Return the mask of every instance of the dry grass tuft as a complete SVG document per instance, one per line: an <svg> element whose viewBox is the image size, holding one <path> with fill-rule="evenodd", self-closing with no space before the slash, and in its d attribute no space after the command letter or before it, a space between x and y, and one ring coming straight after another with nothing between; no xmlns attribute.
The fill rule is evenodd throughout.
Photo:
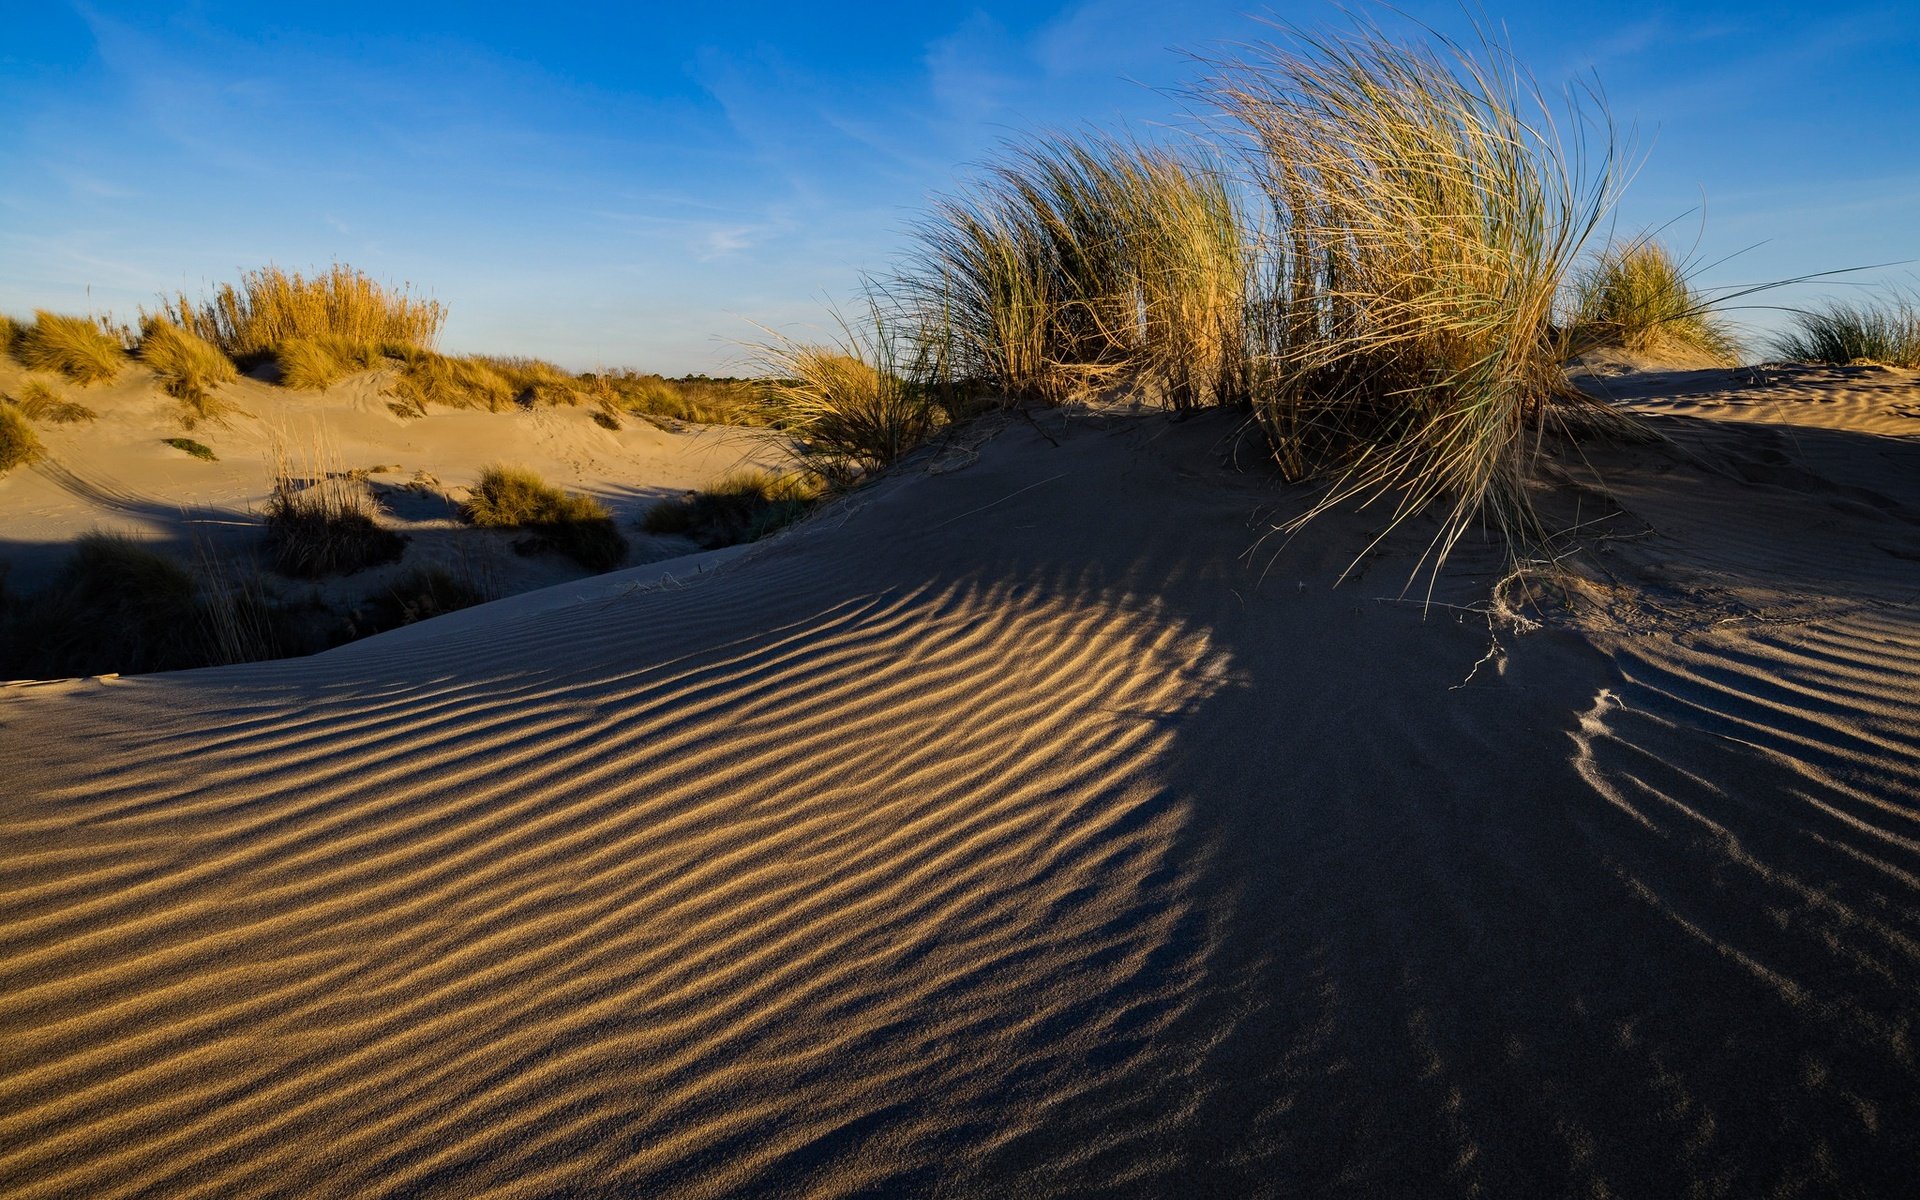
<svg viewBox="0 0 1920 1200"><path fill-rule="evenodd" d="M1011 399L1051 403L1115 382L1158 395L1176 408L1244 399L1247 374L1245 310L1256 259L1253 235L1224 173L1202 155L1089 136L1049 139L1016 149L973 190L941 202L918 232L919 259L885 288L915 324L941 339L947 368L960 377L986 381Z"/></svg>
<svg viewBox="0 0 1920 1200"><path fill-rule="evenodd" d="M871 326L858 332L843 323L843 339L836 345L806 344L779 338L756 348L760 361L772 379L766 404L776 423L794 434L796 455L804 468L835 486L847 486L865 474L885 469L926 440L944 419L932 397L940 369L932 362L939 345L915 334L905 339L875 310Z"/></svg>
<svg viewBox="0 0 1920 1200"><path fill-rule="evenodd" d="M1224 65L1209 92L1245 142L1248 165L1267 201L1272 239L1252 335L1260 367L1253 405L1284 474L1332 478L1330 493L1302 521L1350 498L1395 497L1391 526L1438 503L1445 516L1433 548L1437 563L1472 524L1483 520L1507 534L1510 547L1535 542L1542 534L1526 490L1544 426L1608 422L1608 412L1569 385L1554 324L1555 304L1575 262L1617 195L1620 168L1607 115L1572 100L1558 113L1505 48L1485 34L1478 54L1436 36L1435 47L1399 45L1375 25L1357 19L1349 31L1319 35L1293 30L1289 45L1258 48L1248 60Z"/></svg>
<svg viewBox="0 0 1920 1200"><path fill-rule="evenodd" d="M379 346L338 337L324 336L316 338L294 338L280 344L272 352L279 369L281 385L300 390L323 390L351 375L383 365L386 359Z"/></svg>
<svg viewBox="0 0 1920 1200"><path fill-rule="evenodd" d="M623 563L628 547L606 508L591 497L568 493L547 484L533 471L496 465L484 469L463 509L468 520L478 527L525 530L534 535L527 544L528 549L550 549L564 554L593 571L609 571Z"/></svg>
<svg viewBox="0 0 1920 1200"><path fill-rule="evenodd" d="M664 501L646 513L642 526L650 533L686 536L707 550L757 540L801 519L819 502L822 493L818 484L807 477L751 470L730 473L711 486L679 499Z"/></svg>
<svg viewBox="0 0 1920 1200"><path fill-rule="evenodd" d="M1739 347L1727 326L1711 310L1711 303L1691 288L1685 271L1660 244L1646 239L1607 247L1589 267L1577 274L1573 282L1574 311L1569 326L1569 350L1576 354L1591 348L1618 347L1638 353L1678 350L1699 353L1729 364L1736 361Z"/></svg>
<svg viewBox="0 0 1920 1200"><path fill-rule="evenodd" d="M394 289L347 265L337 263L311 277L270 266L242 274L240 285L221 285L209 299L196 304L183 294L162 302L161 316L215 345L232 358L243 360L271 353L292 341L333 341L362 346L398 345L430 349L447 315L441 303L410 296L408 284Z"/></svg>
<svg viewBox="0 0 1920 1200"><path fill-rule="evenodd" d="M40 309L33 324L18 331L12 341L12 352L17 361L29 369L56 372L82 385L113 380L125 364L127 353L122 339L102 322L88 317L63 316Z"/></svg>
<svg viewBox="0 0 1920 1200"><path fill-rule="evenodd" d="M17 392L7 398L27 419L55 424L71 424L97 420L98 413L87 406L68 400L45 381L29 377L22 382Z"/></svg>
<svg viewBox="0 0 1920 1200"><path fill-rule="evenodd" d="M0 405L0 474L29 463L38 458L41 452L39 439L22 414L12 405Z"/></svg>
<svg viewBox="0 0 1920 1200"><path fill-rule="evenodd" d="M277 572L297 578L316 578L329 575L349 574L398 559L404 551L404 538L377 525L378 505L362 476L321 466L296 474L282 452L265 513L268 551ZM317 452L309 458L316 464L324 462L324 455Z"/></svg>
<svg viewBox="0 0 1920 1200"><path fill-rule="evenodd" d="M148 318L144 324L138 351L139 358L156 374L163 391L179 400L189 429L195 420L217 417L222 410L214 394L219 387L237 379L237 372L231 359L216 346L178 326L157 318Z"/></svg>
<svg viewBox="0 0 1920 1200"><path fill-rule="evenodd" d="M1772 353L1785 360L1839 365L1874 364L1903 367L1920 367L1920 308L1904 297L1897 296L1874 303L1830 302L1822 308L1795 312L1792 319L1793 328L1776 340Z"/></svg>

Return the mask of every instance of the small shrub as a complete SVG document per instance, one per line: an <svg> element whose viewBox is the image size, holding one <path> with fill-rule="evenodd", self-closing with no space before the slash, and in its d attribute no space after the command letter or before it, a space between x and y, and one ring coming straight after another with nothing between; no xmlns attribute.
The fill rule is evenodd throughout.
<svg viewBox="0 0 1920 1200"><path fill-rule="evenodd" d="M347 265L338 263L310 277L271 266L242 274L239 286L223 285L208 299L195 304L183 294L163 301L160 315L241 361L275 352L290 342L329 340L364 346L397 345L429 349L445 320L446 310L440 303L410 296L406 284L394 289Z"/></svg>
<svg viewBox="0 0 1920 1200"><path fill-rule="evenodd" d="M1636 352L1656 352L1666 349L1693 351L1727 363L1736 359L1738 346L1727 326L1710 310L1710 303L1692 288L1683 269L1658 242L1637 241L1605 248L1596 261L1574 277L1570 348L1577 353L1586 349L1613 346Z"/></svg>
<svg viewBox="0 0 1920 1200"><path fill-rule="evenodd" d="M86 317L64 316L41 310L36 312L36 320L14 339L13 352L16 359L29 369L55 372L81 384L110 381L117 376L126 359L126 351L120 340L104 328L101 322Z"/></svg>
<svg viewBox="0 0 1920 1200"><path fill-rule="evenodd" d="M68 400L47 383L38 379L29 378L23 382L17 392L9 398L22 415L32 420L56 424L70 424L96 420L99 415L91 408Z"/></svg>
<svg viewBox="0 0 1920 1200"><path fill-rule="evenodd" d="M1909 300L1898 297L1876 303L1830 302L1821 308L1793 313L1792 329L1778 338L1772 347L1775 355L1785 360L1840 365L1867 363L1904 367L1920 367L1920 310Z"/></svg>
<svg viewBox="0 0 1920 1200"><path fill-rule="evenodd" d="M136 672L182 668L205 661L203 636L193 576L176 561L124 535L91 532L79 538L65 567L45 593L11 604L0 640L6 663L0 674L15 677L53 677L114 672Z"/></svg>
<svg viewBox="0 0 1920 1200"><path fill-rule="evenodd" d="M544 482L532 471L493 465L484 470L463 510L469 521L479 527L528 530L532 535L531 548L552 550L567 555L592 571L607 571L621 565L628 546L604 506L590 497L567 493Z"/></svg>
<svg viewBox="0 0 1920 1200"><path fill-rule="evenodd" d="M296 480L283 471L278 474L266 508L267 548L276 571L297 578L316 578L337 574L348 574L398 559L404 551L404 538L376 524L377 505L363 479L347 473L325 472L313 480Z"/></svg>
<svg viewBox="0 0 1920 1200"><path fill-rule="evenodd" d="M709 488L658 504L646 514L642 525L649 533L682 535L709 549L758 540L802 518L819 501L820 489L802 477L749 470L728 475Z"/></svg>
<svg viewBox="0 0 1920 1200"><path fill-rule="evenodd" d="M0 474L36 460L40 453L40 444L38 438L21 413L11 405L0 405Z"/></svg>
<svg viewBox="0 0 1920 1200"><path fill-rule="evenodd" d="M216 346L176 325L157 318L148 318L144 325L138 352L140 358L155 374L163 391L181 401L193 417L208 418L217 415L213 391L237 379L237 372L232 360Z"/></svg>
<svg viewBox="0 0 1920 1200"><path fill-rule="evenodd" d="M198 441L183 437L162 438L163 443L173 447L198 459L210 462L218 461L217 455L210 447Z"/></svg>

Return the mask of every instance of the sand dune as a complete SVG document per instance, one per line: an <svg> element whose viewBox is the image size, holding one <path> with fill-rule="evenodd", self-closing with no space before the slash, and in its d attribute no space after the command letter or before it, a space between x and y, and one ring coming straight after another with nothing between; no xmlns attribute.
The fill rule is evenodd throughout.
<svg viewBox="0 0 1920 1200"><path fill-rule="evenodd" d="M1465 546L1423 604L1404 588L1432 525L1404 528L1367 553L1381 517L1338 513L1289 541L1262 534L1309 501L1256 468L1231 419L1062 412L1007 424L970 454L922 461L789 534L664 584L657 574L533 594L295 662L0 688L5 924L0 933L0 1181L23 1196L998 1194L1622 1195L1895 1194L1920 1151L1920 438L1888 436L1901 395L1825 384L1864 424L1647 403L1670 443L1564 454L1554 502L1594 524L1576 604L1521 634L1485 615L1498 549Z"/></svg>

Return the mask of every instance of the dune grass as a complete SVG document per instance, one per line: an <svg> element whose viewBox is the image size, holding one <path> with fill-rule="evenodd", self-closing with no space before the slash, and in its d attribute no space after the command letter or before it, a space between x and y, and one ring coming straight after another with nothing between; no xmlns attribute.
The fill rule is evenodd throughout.
<svg viewBox="0 0 1920 1200"><path fill-rule="evenodd" d="M777 337L755 348L769 381L765 406L775 423L793 435L793 450L800 467L833 486L847 486L864 475L885 469L926 440L946 417L935 400L943 369L937 360L943 344L917 326L894 324L875 306L869 323L858 329L842 321L842 338L833 344L805 343Z"/></svg>
<svg viewBox="0 0 1920 1200"><path fill-rule="evenodd" d="M1711 310L1711 303L1691 286L1684 269L1661 244L1644 238L1608 246L1586 267L1576 273L1572 281L1573 313L1569 323L1569 351L1576 354L1591 348L1617 347L1637 353L1692 352L1729 364L1736 361L1739 347L1729 328Z"/></svg>
<svg viewBox="0 0 1920 1200"><path fill-rule="evenodd" d="M32 462L40 456L41 446L37 436L20 411L12 405L0 405L0 474Z"/></svg>
<svg viewBox="0 0 1920 1200"><path fill-rule="evenodd" d="M183 437L162 438L162 442L195 458L209 462L219 461L216 453L207 445L194 439Z"/></svg>
<svg viewBox="0 0 1920 1200"><path fill-rule="evenodd" d="M264 514L267 550L276 571L298 579L350 574L398 559L404 551L404 539L377 524L378 505L363 478L349 472L323 469L294 474L283 454Z"/></svg>
<svg viewBox="0 0 1920 1200"><path fill-rule="evenodd" d="M1247 145L1247 163L1268 204L1271 244L1252 333L1262 375L1252 403L1285 475L1327 477L1334 484L1303 521L1338 503L1391 497L1389 528L1438 504L1443 526L1432 548L1437 564L1470 526L1483 521L1506 534L1510 546L1535 544L1542 534L1526 489L1544 428L1623 424L1568 383L1554 321L1557 302L1584 247L1617 197L1620 175L1616 141L1603 108L1570 97L1560 111L1489 33L1474 51L1435 36L1431 45L1403 45L1361 18L1345 31L1292 32L1288 45L1269 45L1222 67L1208 91Z"/></svg>
<svg viewBox="0 0 1920 1200"><path fill-rule="evenodd" d="M954 374L986 381L1009 398L1050 403L1113 383L1157 393L1176 408L1243 399L1246 380L1245 308L1256 259L1254 234L1222 169L1195 146L1180 152L1097 135L1047 138L1015 148L972 189L940 202L917 232L917 258L884 289L907 306L920 327L941 333Z"/></svg>
<svg viewBox="0 0 1920 1200"><path fill-rule="evenodd" d="M144 324L137 352L140 359L156 376L163 391L181 402L183 417L190 429L196 420L219 417L224 409L216 397L216 389L237 379L234 362L216 346L178 326L158 318L148 318Z"/></svg>
<svg viewBox="0 0 1920 1200"><path fill-rule="evenodd" d="M472 524L484 528L524 530L533 536L526 542L527 549L550 550L566 555L592 571L609 571L623 563L628 547L607 509L593 498L565 492L544 482L535 472L496 464L484 469L462 511Z"/></svg>
<svg viewBox="0 0 1920 1200"><path fill-rule="evenodd" d="M242 361L275 352L290 342L329 342L368 347L396 345L430 349L444 323L447 310L439 302L411 296L408 284L395 288L343 263L336 263L309 276L271 266L243 273L238 285L222 284L206 299L195 303L183 293L162 301L161 317L214 345L230 357Z"/></svg>
<svg viewBox="0 0 1920 1200"><path fill-rule="evenodd" d="M28 420L57 424L72 424L92 421L98 419L98 413L89 407L69 400L45 380L29 377L6 399Z"/></svg>
<svg viewBox="0 0 1920 1200"><path fill-rule="evenodd" d="M41 677L172 669L204 662L203 631L195 581L186 566L123 535L93 532L81 535L55 582L44 592L27 600L9 600L0 616L0 651L4 651L4 676Z"/></svg>
<svg viewBox="0 0 1920 1200"><path fill-rule="evenodd" d="M1771 347L1774 356L1790 361L1839 365L1866 364L1920 368L1920 307L1905 297L1896 296L1871 302L1830 301L1821 307L1792 313L1790 329L1778 337Z"/></svg>
<svg viewBox="0 0 1920 1200"><path fill-rule="evenodd" d="M96 319L79 316L65 316L38 309L33 323L17 330L12 339L11 350L16 360L29 369L57 373L81 385L112 381L127 361L127 351L122 339Z"/></svg>
<svg viewBox="0 0 1920 1200"><path fill-rule="evenodd" d="M726 475L711 486L673 500L664 501L647 512L642 524L648 533L686 536L707 550L760 539L799 520L819 502L822 494L819 484L806 476L743 469Z"/></svg>

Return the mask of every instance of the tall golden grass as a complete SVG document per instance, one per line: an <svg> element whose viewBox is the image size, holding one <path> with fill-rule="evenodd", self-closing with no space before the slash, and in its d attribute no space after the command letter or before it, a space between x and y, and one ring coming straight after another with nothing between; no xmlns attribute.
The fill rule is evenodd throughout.
<svg viewBox="0 0 1920 1200"><path fill-rule="evenodd" d="M941 201L917 232L917 258L882 290L908 309L912 321L943 338L953 371L986 381L1010 398L1053 402L1116 382L1158 392L1176 407L1240 399L1245 388L1244 310L1256 254L1234 190L1216 165L1200 156L1097 135L1047 138L1016 148L973 189Z"/></svg>
<svg viewBox="0 0 1920 1200"><path fill-rule="evenodd" d="M845 486L865 475L886 468L926 440L945 417L934 401L943 343L914 324L891 323L876 305L869 324L858 330L844 321L840 341L828 344L802 342L777 335L754 348L769 380L766 407L774 422L792 432L794 453L804 468L833 486Z"/></svg>
<svg viewBox="0 0 1920 1200"><path fill-rule="evenodd" d="M31 421L43 421L53 424L71 424L96 420L99 414L89 407L69 400L45 380L28 376L7 398L20 414Z"/></svg>
<svg viewBox="0 0 1920 1200"><path fill-rule="evenodd" d="M127 347L119 330L91 317L61 315L37 309L33 324L15 330L11 350L16 360L29 369L60 373L76 383L87 384L112 381L127 361Z"/></svg>
<svg viewBox="0 0 1920 1200"><path fill-rule="evenodd" d="M1643 237L1605 247L1592 263L1575 273L1572 283L1573 311L1569 325L1570 351L1613 346L1636 352L1687 351L1729 364L1737 358L1738 344L1725 322L1712 311L1711 301L1693 288L1686 271L1660 243Z"/></svg>
<svg viewBox="0 0 1920 1200"><path fill-rule="evenodd" d="M223 284L207 299L196 303L183 293L162 301L161 316L238 359L267 354L290 342L332 340L363 346L398 345L430 349L444 323L447 310L439 302L412 296L408 284L395 288L345 264L337 263L310 276L270 266L243 273L239 285Z"/></svg>
<svg viewBox="0 0 1920 1200"><path fill-rule="evenodd" d="M154 372L163 391L181 401L190 428L194 420L217 416L219 408L215 396L218 387L235 381L237 374L233 361L213 344L164 319L150 317L145 321L137 352L142 362Z"/></svg>
<svg viewBox="0 0 1920 1200"><path fill-rule="evenodd" d="M0 474L34 461L41 453L39 439L22 414L13 405L0 405Z"/></svg>

